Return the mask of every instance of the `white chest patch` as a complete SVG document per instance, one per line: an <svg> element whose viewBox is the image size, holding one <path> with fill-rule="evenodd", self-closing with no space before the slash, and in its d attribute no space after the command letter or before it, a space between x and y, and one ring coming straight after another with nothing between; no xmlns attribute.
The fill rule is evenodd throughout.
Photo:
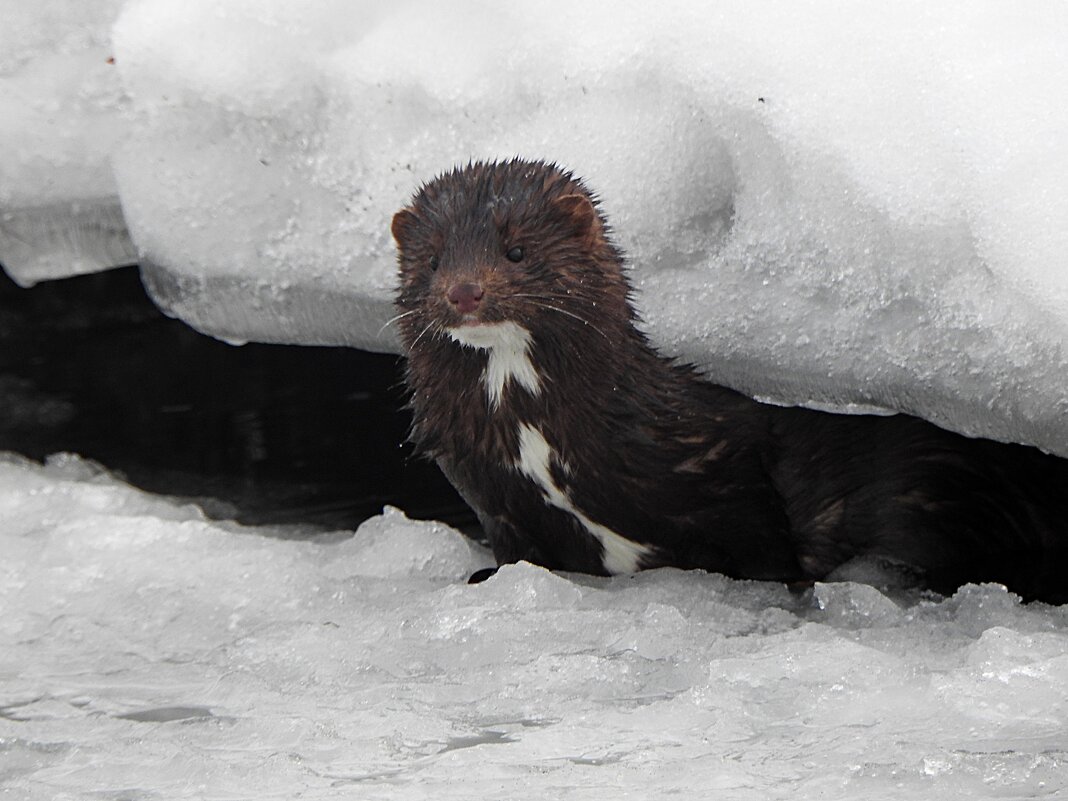
<svg viewBox="0 0 1068 801"><path fill-rule="evenodd" d="M510 380L514 380L532 395L537 396L541 389L541 381L530 359L529 352L531 340L530 331L511 321L473 326L465 326L448 329L448 333L454 341L464 346L488 351L488 360L483 376L483 381L492 409L499 408L505 385Z"/></svg>
<svg viewBox="0 0 1068 801"><path fill-rule="evenodd" d="M543 435L536 428L522 423L519 427L520 456L516 466L519 471L530 478L542 491L545 502L572 514L588 532L598 539L604 550L603 565L610 574L631 573L637 571L642 557L652 552L649 547L625 538L607 527L593 521L576 508L568 496L554 483L550 467L550 459L555 456ZM568 466L558 460L559 464L568 472Z"/></svg>

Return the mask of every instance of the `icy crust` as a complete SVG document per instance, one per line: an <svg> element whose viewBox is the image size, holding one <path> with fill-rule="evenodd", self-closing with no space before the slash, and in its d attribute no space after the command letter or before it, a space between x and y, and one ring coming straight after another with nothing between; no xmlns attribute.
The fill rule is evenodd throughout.
<svg viewBox="0 0 1068 801"><path fill-rule="evenodd" d="M489 558L445 526L410 521L394 509L364 524L353 536L292 539L293 532L207 522L196 508L142 494L70 456L44 467L11 457L0 463L0 769L6 789L25 799L170 798L585 799L696 797L789 799L1058 797L1068 791L1068 607L1024 606L997 586L968 586L944 601L847 582L820 584L808 595L793 596L780 586L667 569L609 580L555 575L526 563L507 567L481 586L463 580Z"/></svg>
<svg viewBox="0 0 1068 801"><path fill-rule="evenodd" d="M713 379L771 401L840 410L889 409L911 412L967 434L1025 442L1068 456L1068 192L1064 102L1068 5L1042 0L1023 13L994 0L901 3L857 10L834 0L644 4L549 2L530 4L270 0L138 0L79 4L64 20L65 3L8 3L15 24L1 79L15 87L14 113L0 115L0 136L11 141L0 164L13 189L0 188L0 260L26 285L70 262L72 271L129 258L130 244L115 224L115 186L152 295L166 311L223 340L334 344L395 352L400 347L389 319L396 270L388 220L421 182L466 159L521 156L557 160L590 181L631 258L638 303L656 344L705 368ZM100 31L120 8L107 66ZM114 136L115 108L123 109L121 143Z"/></svg>
<svg viewBox="0 0 1068 801"><path fill-rule="evenodd" d="M137 254L123 220L110 158L125 127L122 117L123 94L116 69L111 63L110 29L124 4L119 0L33 0L0 0L0 159L0 262L15 281L26 288L40 281L136 263Z"/></svg>
<svg viewBox="0 0 1068 801"><path fill-rule="evenodd" d="M1061 92L1068 20L1062 4L1048 3L1028 15L1012 14L996 3L908 4L856 14L830 2L693 4L658 6L553 2L528 6L413 2L386 10L375 4L143 0L128 5L113 34L120 70L132 103L131 137L115 158L127 221L148 262L145 281L162 308L219 337L397 349L389 319L395 267L387 220L419 183L468 158L524 156L556 159L590 180L632 261L639 305L657 344L704 367L714 379L770 400L844 410L882 408L913 412L964 433L1032 443L1068 456L1068 272L1063 265L1068 246L1068 165L1057 146L1068 112L1047 100Z"/></svg>

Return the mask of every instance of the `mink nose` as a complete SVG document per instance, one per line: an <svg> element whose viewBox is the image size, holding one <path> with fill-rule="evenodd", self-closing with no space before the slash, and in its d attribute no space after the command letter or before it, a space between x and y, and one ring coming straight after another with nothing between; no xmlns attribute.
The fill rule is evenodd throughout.
<svg viewBox="0 0 1068 801"><path fill-rule="evenodd" d="M484 293L482 287L476 284L466 283L452 286L447 293L447 300L461 313L466 314L474 312L478 307Z"/></svg>

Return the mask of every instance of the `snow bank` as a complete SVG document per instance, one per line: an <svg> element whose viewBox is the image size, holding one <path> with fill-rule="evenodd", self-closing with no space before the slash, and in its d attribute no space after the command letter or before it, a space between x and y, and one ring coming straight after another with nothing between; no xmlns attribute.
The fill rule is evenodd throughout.
<svg viewBox="0 0 1068 801"><path fill-rule="evenodd" d="M129 107L127 136L113 157L125 219L143 256L145 281L161 307L219 338L397 349L388 320L395 268L387 221L421 181L460 161L517 155L558 160L581 174L601 194L622 245L631 253L641 306L653 338L667 351L702 364L716 380L775 401L850 410L880 407L913 412L965 433L1029 442L1068 456L1068 225L1068 158L1065 154L1068 6L1049 0L1019 10L991 0L856 7L839 1L634 4L608 3L371 2L254 0L132 0L113 29L116 66Z"/></svg>
<svg viewBox="0 0 1068 801"><path fill-rule="evenodd" d="M0 0L0 251L0 261L14 280L25 287L42 280L135 263L138 258L122 217L110 157L125 126L121 118L123 94L115 67L107 62L111 54L110 29L121 8L122 0Z"/></svg>
<svg viewBox="0 0 1068 801"><path fill-rule="evenodd" d="M613 580L559 576L526 564L507 567L483 585L467 586L463 577L490 560L454 531L437 524L412 522L390 509L348 538L291 539L295 532L208 522L193 508L141 493L68 456L43 467L8 457L0 462L0 773L8 792L31 801L93 797L320 799L619 798L620 787L636 798L792 799L1057 797L1068 792L1064 732L1068 724L1068 607L1023 606L997 586L965 587L951 598L886 595L872 587L849 583L818 585L814 593L796 598L778 586L665 569Z"/></svg>

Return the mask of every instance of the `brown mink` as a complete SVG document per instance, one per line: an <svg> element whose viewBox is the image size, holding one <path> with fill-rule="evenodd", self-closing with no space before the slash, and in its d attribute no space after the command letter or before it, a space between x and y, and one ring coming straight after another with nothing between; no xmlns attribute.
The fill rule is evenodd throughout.
<svg viewBox="0 0 1068 801"><path fill-rule="evenodd" d="M1025 596L1068 601L1064 580L1068 539L1068 462L1027 447L966 438L909 416L853 416L766 405L704 379L692 368L661 357L638 329L623 261L594 198L580 180L553 164L515 160L458 167L427 183L392 220L402 278L397 303L414 418L411 437L421 452L433 459L477 514L500 565L524 559L553 569L611 575L661 566L700 568L737 577L792 582L816 580L858 556L907 566L935 589L950 590L964 581L1000 580Z"/></svg>

